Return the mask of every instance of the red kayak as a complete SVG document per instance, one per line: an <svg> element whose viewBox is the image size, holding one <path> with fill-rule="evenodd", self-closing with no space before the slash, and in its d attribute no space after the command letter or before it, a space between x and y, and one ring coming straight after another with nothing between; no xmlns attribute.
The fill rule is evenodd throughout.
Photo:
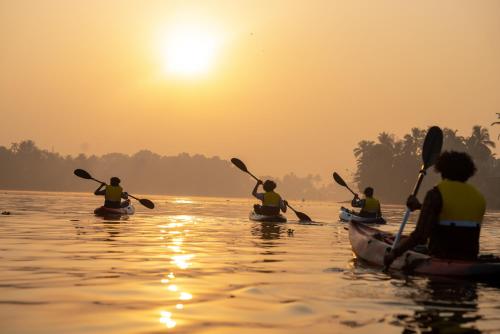
<svg viewBox="0 0 500 334"><path fill-rule="evenodd" d="M483 277L487 278L500 277L500 258L492 256L485 256L475 260L455 260L434 258L428 255L414 251L408 251L393 262L390 269L409 271L416 274L461 277ZM384 256L391 246L394 239L394 235L371 227L359 222L351 221L349 224L349 237L353 251L358 258L371 264L383 267L383 260Z"/></svg>

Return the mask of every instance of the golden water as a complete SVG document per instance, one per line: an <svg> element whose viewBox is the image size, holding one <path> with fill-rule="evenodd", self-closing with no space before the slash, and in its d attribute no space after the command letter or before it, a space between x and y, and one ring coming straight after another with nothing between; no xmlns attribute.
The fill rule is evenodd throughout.
<svg viewBox="0 0 500 334"><path fill-rule="evenodd" d="M461 333L500 332L500 284L469 282L396 275L389 276L376 269L357 264L352 254L344 225L337 221L339 205L335 203L291 203L322 224L304 225L296 223L293 213L288 213L288 224L261 224L247 220L252 201L248 199L151 197L158 207L151 211L136 204L137 214L127 219L112 221L92 216L91 212L99 203L99 199L88 194L1 192L0 211L7 210L13 214L0 216L0 333L345 333L406 333L427 331ZM482 233L483 252L500 253L500 213L489 212ZM386 207L385 212L391 223L383 229L395 231L402 215L403 207Z"/></svg>

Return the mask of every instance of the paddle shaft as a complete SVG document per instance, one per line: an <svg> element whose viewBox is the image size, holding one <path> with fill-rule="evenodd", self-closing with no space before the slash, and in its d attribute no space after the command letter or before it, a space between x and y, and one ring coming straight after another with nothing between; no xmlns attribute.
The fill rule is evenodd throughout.
<svg viewBox="0 0 500 334"><path fill-rule="evenodd" d="M142 200L132 195L127 193L128 197L130 197L137 200L137 201L141 201ZM102 184L106 184L107 185L106 183L96 179L92 178L91 179Z"/></svg>
<svg viewBox="0 0 500 334"><path fill-rule="evenodd" d="M262 181L250 172L247 170L245 172L255 179L257 181L261 181L262 183Z"/></svg>
<svg viewBox="0 0 500 334"><path fill-rule="evenodd" d="M288 204L288 203L287 201L287 205L293 212L297 214L297 211L292 207Z"/></svg>
<svg viewBox="0 0 500 334"><path fill-rule="evenodd" d="M407 208L404 215L403 220L397 233L394 241L391 248L391 252L396 247L400 240L402 234L411 212L409 208ZM418 192L426 172L425 166L422 166L422 167L419 173L419 176L416 183L412 193L412 196L416 196Z"/></svg>
<svg viewBox="0 0 500 334"><path fill-rule="evenodd" d="M92 177L91 176L91 180L93 180L99 183L107 185L106 183L96 179ZM132 198L138 200L136 201L140 201L142 200L132 195L128 194L128 196Z"/></svg>
<svg viewBox="0 0 500 334"><path fill-rule="evenodd" d="M353 195L357 196L358 194L353 191L349 186L345 185L345 186Z"/></svg>

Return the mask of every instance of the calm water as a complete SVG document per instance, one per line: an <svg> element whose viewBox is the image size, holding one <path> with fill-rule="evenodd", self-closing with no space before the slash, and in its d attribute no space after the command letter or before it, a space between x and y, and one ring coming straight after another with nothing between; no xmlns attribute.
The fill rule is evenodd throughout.
<svg viewBox="0 0 500 334"><path fill-rule="evenodd" d="M0 217L0 333L407 333L432 331L438 333L500 333L500 285L407 276L388 276L375 269L357 264L351 252L346 229L337 221L338 203L294 203L297 209L306 212L322 225L301 225L294 221L284 225L261 224L249 221L247 217L252 201L239 199L152 197L158 208L151 211L137 204L137 214L127 220L107 221L90 214L100 201L91 195L80 194L1 192L0 211L9 210L13 215ZM500 213L489 212L482 234L483 251L500 254ZM395 220L383 229L396 231L403 207L385 208L386 216Z"/></svg>

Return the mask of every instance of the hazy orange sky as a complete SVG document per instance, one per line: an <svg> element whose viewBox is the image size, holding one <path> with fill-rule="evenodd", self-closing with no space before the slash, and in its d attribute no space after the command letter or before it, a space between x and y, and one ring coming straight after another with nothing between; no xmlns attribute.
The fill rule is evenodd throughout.
<svg viewBox="0 0 500 334"><path fill-rule="evenodd" d="M182 152L242 158L255 173L281 175L292 170L302 175L310 172L328 176L335 169L341 171L354 167L353 148L361 139L374 139L380 131L389 131L401 136L412 127L436 124L458 129L460 134L468 135L473 124L488 126L500 111L500 1L368 1L115 1L88 0L84 1L0 0L0 108L1 118L0 145L31 138L42 147L65 153L133 152L146 148L161 154L173 155ZM179 27L201 32L217 41L206 72L187 76L167 70L169 58L164 54L172 34ZM500 129L492 127L491 134L496 139Z"/></svg>

